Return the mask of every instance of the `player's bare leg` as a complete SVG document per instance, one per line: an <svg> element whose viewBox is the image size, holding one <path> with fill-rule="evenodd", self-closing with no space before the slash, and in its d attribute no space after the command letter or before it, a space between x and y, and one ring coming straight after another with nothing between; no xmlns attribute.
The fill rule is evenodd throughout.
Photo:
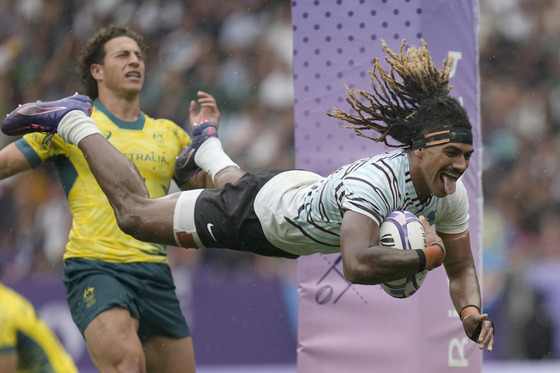
<svg viewBox="0 0 560 373"><path fill-rule="evenodd" d="M146 373L146 361L142 345L137 333L138 327L138 321L132 317L128 311L120 307L115 307L98 314L86 328L84 332L84 337L86 341L88 350L97 369L102 372L133 372ZM115 342L108 345L108 340Z"/></svg>
<svg viewBox="0 0 560 373"><path fill-rule="evenodd" d="M147 363L147 373L194 373L196 369L195 364L195 358L192 337L187 337L176 339L163 336L154 336L147 340L143 345Z"/></svg>
<svg viewBox="0 0 560 373"><path fill-rule="evenodd" d="M141 175L133 162L127 157L121 153L100 134L92 134L79 141L78 146L84 154L90 168L98 183L107 197L114 210L119 227L126 233L142 241L153 242L169 245L176 245L173 230L173 218L175 206L180 194L176 193L157 199L151 199Z"/></svg>
<svg viewBox="0 0 560 373"><path fill-rule="evenodd" d="M227 183L234 183L240 179L246 172L237 167L233 166L230 166L222 170L217 173L214 178L214 184L216 188L221 188Z"/></svg>

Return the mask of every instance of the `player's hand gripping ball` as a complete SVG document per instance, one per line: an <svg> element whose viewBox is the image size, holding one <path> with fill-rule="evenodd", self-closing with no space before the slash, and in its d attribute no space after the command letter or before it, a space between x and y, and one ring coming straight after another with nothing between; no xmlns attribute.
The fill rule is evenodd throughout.
<svg viewBox="0 0 560 373"><path fill-rule="evenodd" d="M413 214L407 211L395 211L388 215L380 227L380 242L381 246L390 247L401 250L406 250L423 249L425 246L425 233L422 225L417 217ZM415 275L381 284L386 293L396 298L406 298L412 296L421 286L426 276L428 271L425 270Z"/></svg>

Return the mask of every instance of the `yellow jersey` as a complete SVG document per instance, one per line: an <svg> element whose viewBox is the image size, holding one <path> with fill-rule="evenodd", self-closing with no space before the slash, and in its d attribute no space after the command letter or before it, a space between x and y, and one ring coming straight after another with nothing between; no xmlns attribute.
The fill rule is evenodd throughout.
<svg viewBox="0 0 560 373"><path fill-rule="evenodd" d="M58 373L73 373L78 371L72 359L68 354L56 336L41 319L37 317L34 308L30 302L12 289L0 284L0 354L15 351L18 357L17 373L38 373L49 372Z"/></svg>
<svg viewBox="0 0 560 373"><path fill-rule="evenodd" d="M45 134L30 133L15 142L34 168L50 159L55 162L73 217L72 226L64 258L81 258L121 263L130 262L142 262L167 263L166 249L164 245L141 242L119 230L112 208L88 167L86 160L79 148L63 141L57 134L44 144ZM175 160L185 146L189 145L191 140L188 134L174 122L164 119L154 119L141 112L136 122L126 122L118 119L111 113L96 98L92 117L107 140L136 164L146 184L151 198L157 198L167 194L173 177Z"/></svg>

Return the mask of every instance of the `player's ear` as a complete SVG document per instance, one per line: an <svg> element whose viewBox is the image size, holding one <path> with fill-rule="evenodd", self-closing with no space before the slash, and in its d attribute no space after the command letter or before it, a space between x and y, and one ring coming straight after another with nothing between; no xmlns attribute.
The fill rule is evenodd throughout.
<svg viewBox="0 0 560 373"><path fill-rule="evenodd" d="M419 149L415 149L412 151L415 156L419 158L422 158L423 154L424 154L423 149L425 148L417 148Z"/></svg>
<svg viewBox="0 0 560 373"><path fill-rule="evenodd" d="M95 80L101 80L103 76L103 72L102 67L100 64L95 64L95 63L90 66L90 73Z"/></svg>

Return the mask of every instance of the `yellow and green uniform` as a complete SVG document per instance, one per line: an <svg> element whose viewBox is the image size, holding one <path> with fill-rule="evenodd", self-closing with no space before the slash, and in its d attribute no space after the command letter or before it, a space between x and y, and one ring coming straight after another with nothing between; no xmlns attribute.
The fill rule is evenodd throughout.
<svg viewBox="0 0 560 373"><path fill-rule="evenodd" d="M113 307L121 307L127 309L133 317L139 320L138 335L144 340L155 335L163 335L175 338L188 337L190 333L180 307L168 262L165 246L141 242L122 232L118 226L111 206L92 174L82 153L76 146L66 143L57 135L44 144L45 134L31 133L15 142L34 168L50 159L56 165L73 217L73 221L65 254L63 280L67 289L67 301L73 320L82 334L90 322L102 312ZM95 100L92 117L107 140L136 164L145 182L151 197L156 198L167 194L173 175L176 157L191 141L187 133L173 122L163 119L154 119L141 112L137 121L127 122L118 119L105 108L99 100Z"/></svg>
<svg viewBox="0 0 560 373"><path fill-rule="evenodd" d="M63 141L57 134L50 142L44 143L45 134L34 133L26 135L15 143L34 168L48 160L55 161L73 216L73 221L65 254L63 259L78 258L118 263L142 262L155 263L167 263L167 259L165 246L141 242L122 232L117 225L113 210L90 170L82 153L78 148ZM156 198L167 194L173 174L176 156L190 143L190 138L184 130L171 121L164 119L154 119L141 112L138 120L134 122L125 122L118 119L103 106L99 100L95 100L92 117L103 134L116 148L127 156L135 163L143 177L151 197Z"/></svg>
<svg viewBox="0 0 560 373"><path fill-rule="evenodd" d="M78 371L72 359L67 353L56 336L42 320L38 318L31 303L11 289L0 283L0 354L15 352L18 358L17 372L38 373L50 372L55 373L73 373Z"/></svg>

